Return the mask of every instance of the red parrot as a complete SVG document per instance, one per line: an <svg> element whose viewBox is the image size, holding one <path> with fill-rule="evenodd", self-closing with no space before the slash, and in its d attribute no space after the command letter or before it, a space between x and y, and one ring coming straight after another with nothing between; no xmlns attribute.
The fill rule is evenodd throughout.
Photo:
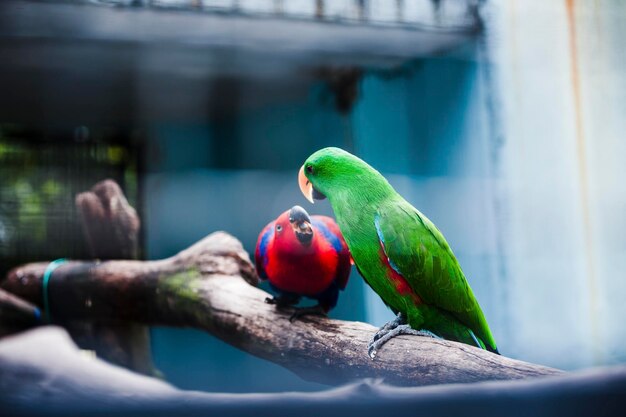
<svg viewBox="0 0 626 417"><path fill-rule="evenodd" d="M296 309L289 321L307 314L325 315L336 305L339 292L346 287L351 268L351 258L348 248L340 231L334 220L325 216L310 216L301 206L295 206L280 215L277 219L269 223L261 232L258 238L255 253L255 262L259 277L263 280L269 280L271 288L279 294L271 299L266 299L267 303L274 304L278 307L292 306L298 303L301 297L307 297L319 301L316 306Z"/></svg>

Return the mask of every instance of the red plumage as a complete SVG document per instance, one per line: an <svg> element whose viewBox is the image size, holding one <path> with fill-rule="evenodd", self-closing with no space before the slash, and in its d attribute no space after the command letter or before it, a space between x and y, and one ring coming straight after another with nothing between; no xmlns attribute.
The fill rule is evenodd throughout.
<svg viewBox="0 0 626 417"><path fill-rule="evenodd" d="M269 223L261 232L258 239L255 252L256 267L260 277L268 280L273 288L279 293L296 299L303 296L318 300L325 313L336 305L339 291L346 287L351 268L350 254L339 228L333 219L325 216L310 216L300 207L296 206L281 214L276 220Z"/></svg>

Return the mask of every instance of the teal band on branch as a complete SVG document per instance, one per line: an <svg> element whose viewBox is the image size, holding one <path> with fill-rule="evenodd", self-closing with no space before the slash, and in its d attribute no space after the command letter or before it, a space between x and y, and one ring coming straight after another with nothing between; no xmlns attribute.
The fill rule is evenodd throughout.
<svg viewBox="0 0 626 417"><path fill-rule="evenodd" d="M49 305L49 298L48 291L49 281L53 273L58 267L67 262L66 258L60 258L49 263L44 273L42 285L43 297L43 301L45 316L48 321L51 321L51 317Z"/></svg>

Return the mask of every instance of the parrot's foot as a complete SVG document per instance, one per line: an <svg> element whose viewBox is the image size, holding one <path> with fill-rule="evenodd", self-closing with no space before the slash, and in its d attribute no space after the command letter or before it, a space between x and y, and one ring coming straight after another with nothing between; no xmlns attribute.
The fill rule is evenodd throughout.
<svg viewBox="0 0 626 417"><path fill-rule="evenodd" d="M427 330L416 330L412 328L407 324L401 324L396 326L378 338L375 337L381 332L379 331L372 339L368 345L368 354L373 361L381 347L393 338L400 335L411 335L431 337L440 339L440 337Z"/></svg>
<svg viewBox="0 0 626 417"><path fill-rule="evenodd" d="M327 316L326 312L322 306L318 304L317 306L308 307L296 308L292 315L290 316L289 321L292 322L301 317L308 315L316 315L320 316L325 317Z"/></svg>
<svg viewBox="0 0 626 417"><path fill-rule="evenodd" d="M290 295L280 295L272 298L268 297L264 300L266 304L276 305L277 308L282 308L291 306L298 303L301 298L296 296Z"/></svg>
<svg viewBox="0 0 626 417"><path fill-rule="evenodd" d="M403 324L407 323L403 313L398 313L396 318L388 322L379 329L373 337L370 342L370 346L374 342L382 337L388 333L392 330Z"/></svg>

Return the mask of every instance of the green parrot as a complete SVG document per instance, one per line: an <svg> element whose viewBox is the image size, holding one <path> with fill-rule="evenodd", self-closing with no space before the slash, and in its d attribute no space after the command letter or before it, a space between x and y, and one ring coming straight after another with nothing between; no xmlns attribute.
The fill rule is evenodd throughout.
<svg viewBox="0 0 626 417"><path fill-rule="evenodd" d="M399 195L381 174L361 159L341 149L332 147L322 149L314 153L306 160L299 173L299 185L307 200L328 198L357 268L367 283L398 316L380 328L368 345L368 353L372 359L387 341L401 333L444 338L461 342L499 353L489 326L456 258L443 235L428 218Z"/></svg>

